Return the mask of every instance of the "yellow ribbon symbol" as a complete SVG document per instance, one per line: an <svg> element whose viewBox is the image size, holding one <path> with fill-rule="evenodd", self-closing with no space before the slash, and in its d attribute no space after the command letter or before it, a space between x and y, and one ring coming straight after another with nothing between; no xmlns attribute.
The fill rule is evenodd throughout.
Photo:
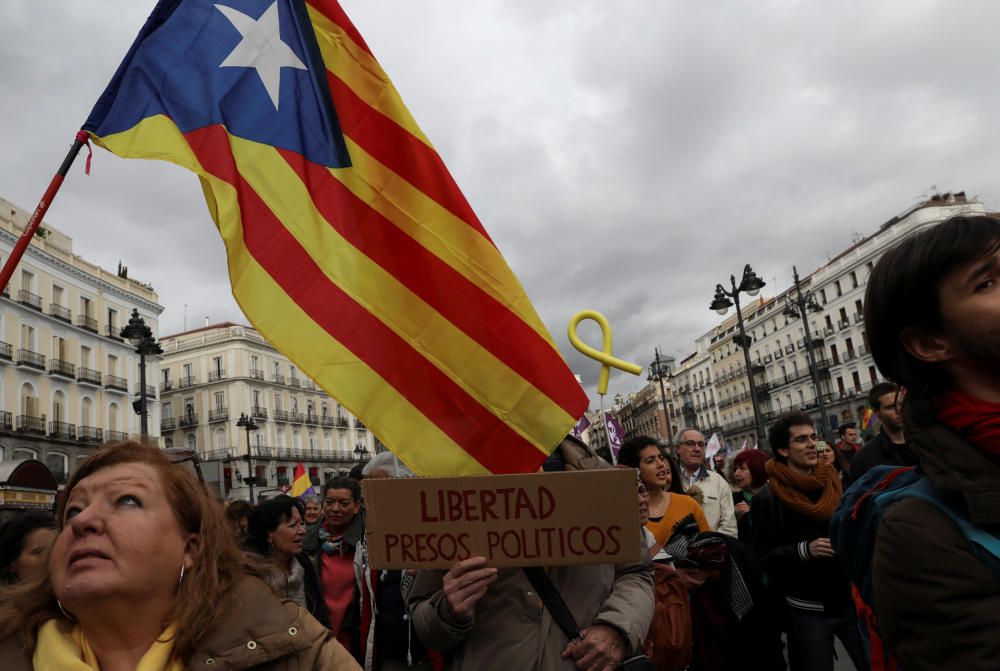
<svg viewBox="0 0 1000 671"><path fill-rule="evenodd" d="M643 369L638 365L616 358L612 356L612 335L610 325L606 318L599 312L592 310L585 310L579 312L572 317L568 326L568 337L572 345L583 354L602 363L597 390L598 394L604 396L607 391L611 367L636 375L640 374ZM603 351L599 351L585 344L579 339L576 330L580 322L586 319L594 320L600 327L603 339Z"/></svg>

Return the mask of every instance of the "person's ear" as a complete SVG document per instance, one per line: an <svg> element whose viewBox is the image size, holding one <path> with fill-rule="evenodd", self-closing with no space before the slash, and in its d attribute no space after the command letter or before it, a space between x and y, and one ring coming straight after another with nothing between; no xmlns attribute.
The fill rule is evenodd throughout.
<svg viewBox="0 0 1000 671"><path fill-rule="evenodd" d="M184 555L184 566L186 570L191 570L195 564L195 558L198 552L198 535L193 533L188 536L185 548Z"/></svg>
<svg viewBox="0 0 1000 671"><path fill-rule="evenodd" d="M776 453L781 456L787 461L789 454L789 448L775 448Z"/></svg>
<svg viewBox="0 0 1000 671"><path fill-rule="evenodd" d="M913 327L905 327L900 334L900 340L903 346L910 355L923 362L930 363L944 362L952 359L954 355L950 341L944 336Z"/></svg>

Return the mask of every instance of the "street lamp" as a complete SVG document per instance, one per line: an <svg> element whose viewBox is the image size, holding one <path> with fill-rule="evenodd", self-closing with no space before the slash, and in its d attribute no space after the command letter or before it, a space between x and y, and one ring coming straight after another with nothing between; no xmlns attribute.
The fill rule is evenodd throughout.
<svg viewBox="0 0 1000 671"><path fill-rule="evenodd" d="M662 398L667 430L667 441L668 445L672 445L672 431L667 398L663 381L664 377L668 376L675 361L673 357L662 357L657 347L654 347L655 360L649 365L649 373L646 381L658 380Z"/></svg>
<svg viewBox="0 0 1000 671"><path fill-rule="evenodd" d="M793 271L795 294L790 298L786 295L786 306L782 315L791 318L802 318L804 328L808 363L815 394L820 412L822 428L820 434L825 440L829 427L827 412L819 380L819 373L812 344L813 341L808 319L808 311L818 313L822 312L822 308L816 301L811 292L803 293L800 280L795 265Z"/></svg>
<svg viewBox="0 0 1000 671"><path fill-rule="evenodd" d="M137 309L133 309L132 314L127 326L123 327L120 333L120 337L126 340L133 346L140 357L139 382L139 400L133 403L133 408L140 417L141 438L144 443L148 440L148 416L146 382L146 368L145 359L146 355L159 355L163 353L162 349L153 337L152 331L139 314Z"/></svg>
<svg viewBox="0 0 1000 671"><path fill-rule="evenodd" d="M753 339L746 335L739 298L740 292L745 293L752 297L757 295L765 283L753 271L750 265L746 263L740 284L736 283L735 276L731 275L731 290L727 291L721 284L717 284L714 298L709 307L721 316L726 314L729 308L735 305L737 316L739 335L734 337L733 341L743 349L745 363L750 385L751 402L754 414L755 428L759 447L764 448L766 444L766 437L758 405L756 386L752 370L749 349Z"/></svg>
<svg viewBox="0 0 1000 671"><path fill-rule="evenodd" d="M249 502L253 505L253 487L256 481L252 467L252 452L250 432L259 429L252 417L248 416L242 412L236 424L237 427L245 428L247 436L247 453L246 457L247 465L247 476L242 480L249 486Z"/></svg>

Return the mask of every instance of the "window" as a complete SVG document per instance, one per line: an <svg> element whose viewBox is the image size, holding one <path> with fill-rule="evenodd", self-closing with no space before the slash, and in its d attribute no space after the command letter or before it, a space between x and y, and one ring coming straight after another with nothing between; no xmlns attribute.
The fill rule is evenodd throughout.
<svg viewBox="0 0 1000 671"><path fill-rule="evenodd" d="M195 434L191 433L192 434L187 434L186 439L186 445L188 449L192 450L196 450L197 448L196 438Z"/></svg>
<svg viewBox="0 0 1000 671"><path fill-rule="evenodd" d="M846 391L844 381L842 377L837 377L838 390L842 396L845 395Z"/></svg>
<svg viewBox="0 0 1000 671"><path fill-rule="evenodd" d="M62 338L58 336L53 336L52 341L52 358L58 361L67 361L66 350L66 341Z"/></svg>
<svg viewBox="0 0 1000 671"><path fill-rule="evenodd" d="M214 446L216 450L222 450L226 449L227 445L226 437L226 433L224 429L220 428L215 431L215 444Z"/></svg>
<svg viewBox="0 0 1000 671"><path fill-rule="evenodd" d="M194 401L193 397L183 399L184 411L184 416L188 418L193 418L195 414L195 410Z"/></svg>
<svg viewBox="0 0 1000 671"><path fill-rule="evenodd" d="M856 271L851 271L850 276L851 276L852 284L852 288L857 288L859 285L859 283Z"/></svg>
<svg viewBox="0 0 1000 671"><path fill-rule="evenodd" d="M869 366L868 370L870 379L870 381L873 386L878 383L877 371L875 366Z"/></svg>
<svg viewBox="0 0 1000 671"><path fill-rule="evenodd" d="M281 394L275 392L274 397L274 404L273 406L275 411L282 411L282 399Z"/></svg>
<svg viewBox="0 0 1000 671"><path fill-rule="evenodd" d="M188 363L183 364L183 376L189 380L193 377L193 371L192 364Z"/></svg>
<svg viewBox="0 0 1000 671"><path fill-rule="evenodd" d="M212 369L215 374L215 379L221 378L223 373L222 361L222 357L213 357L212 362Z"/></svg>
<svg viewBox="0 0 1000 671"><path fill-rule="evenodd" d="M107 312L107 319L108 335L112 335L117 336L120 331L118 327L117 310L108 307Z"/></svg>
<svg viewBox="0 0 1000 671"><path fill-rule="evenodd" d="M258 410L262 407L260 395L260 390L252 390L252 405L254 410Z"/></svg>
<svg viewBox="0 0 1000 671"><path fill-rule="evenodd" d="M107 358L107 374L117 376L118 372L118 359L115 355L109 354Z"/></svg>
<svg viewBox="0 0 1000 671"><path fill-rule="evenodd" d="M828 304L827 303L827 298L825 288L820 290L821 303L824 305Z"/></svg>
<svg viewBox="0 0 1000 671"><path fill-rule="evenodd" d="M170 372L170 368L161 368L161 372L162 386L165 390L171 388Z"/></svg>
<svg viewBox="0 0 1000 671"><path fill-rule="evenodd" d="M833 329L833 324L832 319L830 315L825 315L825 319L826 327L831 330Z"/></svg>
<svg viewBox="0 0 1000 671"><path fill-rule="evenodd" d="M59 306L63 306L64 292L63 288L57 285L52 285L52 303Z"/></svg>
<svg viewBox="0 0 1000 671"><path fill-rule="evenodd" d="M290 400L291 400L291 405L290 410L294 413L298 412L298 398L293 396Z"/></svg>
<svg viewBox="0 0 1000 671"><path fill-rule="evenodd" d="M839 312L842 325L847 325L849 322L847 313L845 308L840 308Z"/></svg>
<svg viewBox="0 0 1000 671"><path fill-rule="evenodd" d="M861 300L860 299L855 301L855 309L856 313L860 318L863 314L863 304Z"/></svg>
<svg viewBox="0 0 1000 671"><path fill-rule="evenodd" d="M831 360L834 365L839 364L839 359L838 352L836 344L831 344Z"/></svg>
<svg viewBox="0 0 1000 671"><path fill-rule="evenodd" d="M163 403L161 413L162 419L167 420L172 419L173 417L172 403L166 402L168 403Z"/></svg>
<svg viewBox="0 0 1000 671"><path fill-rule="evenodd" d="M89 347L85 346L81 346L80 353L80 366L87 368L92 368L92 351Z"/></svg>
<svg viewBox="0 0 1000 671"><path fill-rule="evenodd" d="M22 270L21 279L21 289L28 292L34 293L34 281L35 279L33 273L26 270Z"/></svg>
<svg viewBox="0 0 1000 671"><path fill-rule="evenodd" d="M88 319L93 319L93 303L89 298L81 296L80 301L80 312L82 316Z"/></svg>
<svg viewBox="0 0 1000 671"><path fill-rule="evenodd" d="M259 357L255 356L251 356L250 365L250 369L251 373L256 373L259 368Z"/></svg>
<svg viewBox="0 0 1000 671"><path fill-rule="evenodd" d="M216 392L214 395L214 406L217 411L222 411L225 407L225 396L224 392Z"/></svg>
<svg viewBox="0 0 1000 671"><path fill-rule="evenodd" d="M69 459L67 455L57 452L50 452L46 457L45 463L58 483L62 484L67 481Z"/></svg>
<svg viewBox="0 0 1000 671"><path fill-rule="evenodd" d="M835 281L835 286L837 294L837 298L838 297L842 296L842 288L839 279Z"/></svg>
<svg viewBox="0 0 1000 671"><path fill-rule="evenodd" d="M855 371L852 374L852 380L854 384L854 388L856 392L862 392L862 387L859 373Z"/></svg>
<svg viewBox="0 0 1000 671"><path fill-rule="evenodd" d="M847 351L847 359L853 359L855 355L853 343L851 338L846 338L845 342L845 346Z"/></svg>

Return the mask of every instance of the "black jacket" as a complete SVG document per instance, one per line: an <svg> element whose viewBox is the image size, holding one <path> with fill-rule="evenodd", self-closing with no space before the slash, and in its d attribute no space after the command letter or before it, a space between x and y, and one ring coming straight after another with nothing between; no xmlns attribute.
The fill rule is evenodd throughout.
<svg viewBox="0 0 1000 671"><path fill-rule="evenodd" d="M768 586L777 596L793 607L802 602L823 604L824 613L831 616L841 616L848 611L850 594L847 580L833 558L812 558L808 551L808 543L814 539L829 537L829 521L810 520L796 513L782 503L771 490L768 484L753 496L751 506L753 547L767 576Z"/></svg>
<svg viewBox="0 0 1000 671"><path fill-rule="evenodd" d="M916 454L909 445L892 443L884 431L880 430L879 434L865 444L852 461L849 480L845 483L845 487L857 480L873 467L884 465L907 466L915 466L918 462Z"/></svg>

